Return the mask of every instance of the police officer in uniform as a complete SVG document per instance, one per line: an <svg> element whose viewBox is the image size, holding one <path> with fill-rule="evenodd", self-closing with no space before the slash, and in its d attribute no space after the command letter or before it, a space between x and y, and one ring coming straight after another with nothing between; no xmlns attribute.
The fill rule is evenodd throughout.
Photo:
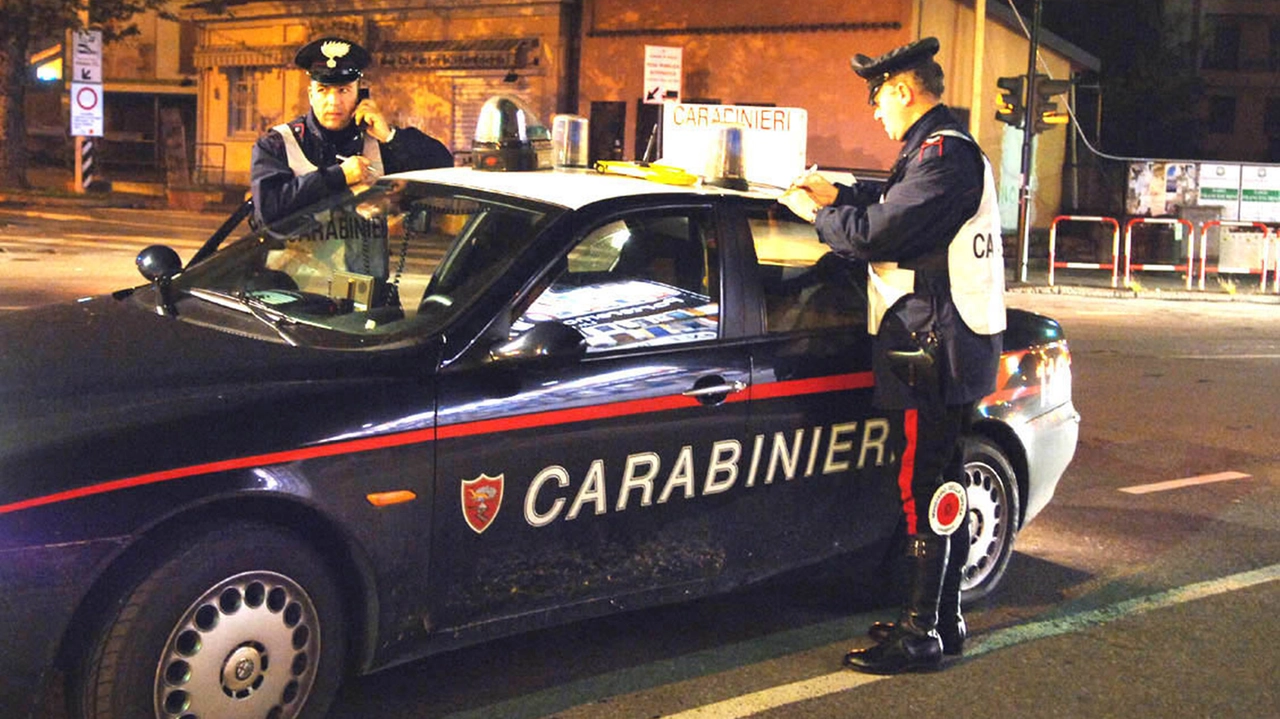
<svg viewBox="0 0 1280 719"><path fill-rule="evenodd" d="M966 631L960 608L960 584L970 542L960 445L977 401L994 390L1005 320L1003 297L1004 274L1000 222L992 171L985 155L940 99L943 92L943 71L933 58L940 44L929 36L875 58L859 54L852 59L853 70L868 83L874 114L891 138L904 144L887 181L834 185L816 174L804 178L782 201L814 222L819 236L836 254L868 263L869 330L872 335L876 405L904 412L902 436L896 438L900 466L898 484L907 535L907 593L897 623L877 623L868 631L877 644L848 652L843 665L858 671L885 674L938 668L944 655L961 654Z"/></svg>
<svg viewBox="0 0 1280 719"><path fill-rule="evenodd" d="M307 115L274 127L259 139L252 150L251 187L257 223L269 223L345 188L371 182L383 174L409 170L453 166L453 156L441 142L412 127L392 128L373 99L359 97L362 72L371 62L370 53L358 44L338 37L323 37L304 46L296 54L294 63L308 72L310 79L308 94L311 110Z"/></svg>

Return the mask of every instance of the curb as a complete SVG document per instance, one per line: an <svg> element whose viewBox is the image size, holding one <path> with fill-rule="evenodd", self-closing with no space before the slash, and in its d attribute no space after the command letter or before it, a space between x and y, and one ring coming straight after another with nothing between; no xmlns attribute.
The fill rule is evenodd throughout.
<svg viewBox="0 0 1280 719"><path fill-rule="evenodd" d="M1020 285L1006 288L1006 293L1017 294L1038 294L1094 297L1114 299L1143 299L1176 301L1231 302L1261 304L1280 304L1280 295L1272 294L1233 294L1222 292L1200 292L1181 290L1163 290L1159 289L1139 290L1119 288L1061 285L1047 286Z"/></svg>

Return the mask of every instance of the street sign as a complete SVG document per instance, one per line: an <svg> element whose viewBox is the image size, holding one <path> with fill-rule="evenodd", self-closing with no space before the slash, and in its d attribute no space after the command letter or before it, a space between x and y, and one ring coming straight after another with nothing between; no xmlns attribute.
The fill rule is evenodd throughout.
<svg viewBox="0 0 1280 719"><path fill-rule="evenodd" d="M682 67L683 48L675 47L645 45L644 81L644 103L659 104L669 101L679 102L681 97Z"/></svg>
<svg viewBox="0 0 1280 719"><path fill-rule="evenodd" d="M72 82L71 87L71 136L103 136L104 115L102 100L102 84Z"/></svg>
<svg viewBox="0 0 1280 719"><path fill-rule="evenodd" d="M102 83L102 32L97 30L85 30L72 32L72 81L83 83Z"/></svg>

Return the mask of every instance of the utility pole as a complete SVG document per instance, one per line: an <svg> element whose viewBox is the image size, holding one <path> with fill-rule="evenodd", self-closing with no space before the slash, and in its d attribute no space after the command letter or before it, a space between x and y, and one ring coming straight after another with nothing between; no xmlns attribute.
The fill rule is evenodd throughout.
<svg viewBox="0 0 1280 719"><path fill-rule="evenodd" d="M1030 230L1030 183L1032 167L1035 120L1039 115L1036 107L1035 78L1037 69L1036 65L1041 17L1042 0L1035 0L1029 50L1027 78L1024 88L1024 101L1023 105L1026 110L1026 118L1023 129L1024 134L1022 151L1018 215L1018 231L1021 245L1020 260L1020 282L1027 282Z"/></svg>
<svg viewBox="0 0 1280 719"><path fill-rule="evenodd" d="M978 109L986 106L982 103L983 79L983 62L985 51L986 0L975 0L972 75L972 85L970 103L969 133L976 139L980 138L982 112Z"/></svg>

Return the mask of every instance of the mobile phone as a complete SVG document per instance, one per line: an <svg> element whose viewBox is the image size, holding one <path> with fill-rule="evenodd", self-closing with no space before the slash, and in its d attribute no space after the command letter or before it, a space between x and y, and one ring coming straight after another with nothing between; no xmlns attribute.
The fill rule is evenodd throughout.
<svg viewBox="0 0 1280 719"><path fill-rule="evenodd" d="M358 89L357 102L359 102L370 98L370 88L366 87L361 87Z"/></svg>

